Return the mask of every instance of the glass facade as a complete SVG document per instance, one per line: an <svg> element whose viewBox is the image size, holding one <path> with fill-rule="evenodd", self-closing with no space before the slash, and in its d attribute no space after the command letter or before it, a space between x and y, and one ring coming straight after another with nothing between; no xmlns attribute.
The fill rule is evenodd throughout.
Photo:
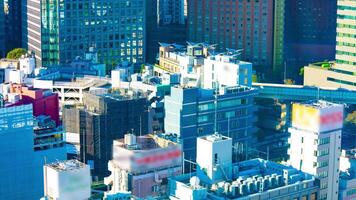
<svg viewBox="0 0 356 200"><path fill-rule="evenodd" d="M40 65L47 66L60 63L65 63L74 59L78 56L83 56L92 46L98 54L99 62L114 65L124 61L136 63L144 62L145 44L145 0L80 0L76 1L66 0L41 0L40 2L31 0L27 0L27 14L28 40L27 45L29 49L35 52ZM41 16L40 22L36 16ZM42 28L37 28L40 23Z"/></svg>
<svg viewBox="0 0 356 200"><path fill-rule="evenodd" d="M125 61L136 63L144 62L145 18L145 0L86 0L76 1L62 0L60 4L60 57L62 62L73 59L77 56L82 56L84 52L93 47L97 50L99 62L109 64L116 64Z"/></svg>
<svg viewBox="0 0 356 200"><path fill-rule="evenodd" d="M43 166L45 162L53 162L57 160L66 160L65 147L53 148L49 148L44 150L36 151L34 149L34 122L32 104L9 107L0 108L0 145L1 149L0 154L1 159L0 172L0 199L12 200L25 199L40 199L43 195Z"/></svg>
<svg viewBox="0 0 356 200"><path fill-rule="evenodd" d="M0 0L0 57L4 57L5 55L5 20L4 5L4 1L2 0Z"/></svg>

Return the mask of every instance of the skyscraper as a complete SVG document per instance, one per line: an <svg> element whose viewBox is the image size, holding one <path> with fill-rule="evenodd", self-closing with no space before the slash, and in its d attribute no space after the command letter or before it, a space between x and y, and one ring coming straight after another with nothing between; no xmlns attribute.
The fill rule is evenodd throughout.
<svg viewBox="0 0 356 200"><path fill-rule="evenodd" d="M26 36L25 45L30 51L34 51L39 64L45 66L50 66L54 64L69 62L78 56L84 55L84 52L89 50L90 47L94 47L98 54L98 59L100 63L105 63L112 66L117 64L122 61L127 61L137 63L144 62L145 46L145 1L140 0L124 1L108 0L110 1L74 1L44 0L40 1L28 0L25 7L26 19L24 26L24 35Z"/></svg>
<svg viewBox="0 0 356 200"><path fill-rule="evenodd" d="M339 104L335 104L323 101L312 101L310 102L293 104L292 111L292 127L288 130L291 134L289 141L290 145L290 149L288 150L290 157L289 163L295 168L302 171L313 175L320 180L320 192L319 199L324 200L324 199L331 200L337 199L338 195L339 179L339 160L341 152L341 135L343 124L343 105Z"/></svg>
<svg viewBox="0 0 356 200"><path fill-rule="evenodd" d="M160 42L168 43L172 43L183 44L186 42L186 28L184 10L184 0L147 0L148 2L146 5L146 24L147 42L146 49L146 62L155 63L158 54L159 46Z"/></svg>
<svg viewBox="0 0 356 200"><path fill-rule="evenodd" d="M23 0L7 0L7 11L5 19L6 19L6 47L7 51L9 51L15 48L23 47L22 46L22 4Z"/></svg>
<svg viewBox="0 0 356 200"><path fill-rule="evenodd" d="M60 63L59 62L59 9L59 0L43 0L39 1L33 0L25 0L25 4L23 6L24 21L23 24L23 46L35 54L37 66L48 66Z"/></svg>
<svg viewBox="0 0 356 200"><path fill-rule="evenodd" d="M43 121L44 116L37 118L34 122L33 113L33 109L31 104L25 105L15 105L12 107L4 107L0 108L0 145L2 148L0 155L2 160L0 167L0 199L16 200L19 199L40 199L43 195L43 164L57 160L62 160L66 159L62 132L57 129L51 129L48 125L43 123L45 121L49 122L48 118Z"/></svg>
<svg viewBox="0 0 356 200"><path fill-rule="evenodd" d="M336 40L337 44L336 49L336 63L335 68L338 73L343 74L354 76L351 82L353 82L353 86L356 86L356 43L355 39L356 37L356 2L351 0L338 0L337 21L337 36ZM346 84L351 84L345 82L339 81L339 83ZM338 82L338 80L329 80L332 81Z"/></svg>
<svg viewBox="0 0 356 200"><path fill-rule="evenodd" d="M355 42L356 34L356 2L352 0L338 0L337 14L337 18L336 57L336 63L315 63L308 66L304 68L304 85L312 86L327 87L339 87L354 90L356 90L356 40Z"/></svg>
<svg viewBox="0 0 356 200"><path fill-rule="evenodd" d="M225 50L226 48L243 49L242 56L242 60L251 62L255 65L271 67L273 59L273 16L274 4L273 0L254 1L246 0L239 1L221 0L188 0L188 39L193 42L207 42L211 44L217 44L218 50Z"/></svg>
<svg viewBox="0 0 356 200"><path fill-rule="evenodd" d="M162 25L173 24L185 24L184 9L184 0L158 0L157 3L158 3L157 7L158 13L158 23Z"/></svg>
<svg viewBox="0 0 356 200"><path fill-rule="evenodd" d="M287 70L287 78L297 78L300 68L305 65L312 62L327 60L333 60L335 56L336 19L336 0L285 0L285 42L284 51ZM281 77L284 72L283 68L278 71Z"/></svg>
<svg viewBox="0 0 356 200"><path fill-rule="evenodd" d="M5 47L5 20L4 5L4 1L2 0L0 0L0 57L4 57L5 55L6 48Z"/></svg>

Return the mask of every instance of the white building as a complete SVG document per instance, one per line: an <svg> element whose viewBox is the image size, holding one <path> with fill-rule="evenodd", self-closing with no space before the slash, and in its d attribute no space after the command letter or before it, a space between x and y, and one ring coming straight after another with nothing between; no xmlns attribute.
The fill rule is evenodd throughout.
<svg viewBox="0 0 356 200"><path fill-rule="evenodd" d="M339 200L347 200L356 199L356 149L352 150L348 150L350 151L343 150L340 159L340 173L339 192Z"/></svg>
<svg viewBox="0 0 356 200"><path fill-rule="evenodd" d="M109 177L104 178L104 183L107 185L112 185L111 190L105 194L108 195L115 195L124 192L130 192L135 196L141 198L156 197L164 196L167 190L167 178L180 174L182 171L182 158L181 147L180 145L165 139L158 137L154 135L136 136L132 134L126 134L124 139L115 140L113 146L113 159L108 163L108 167L111 172Z"/></svg>
<svg viewBox="0 0 356 200"><path fill-rule="evenodd" d="M76 160L68 160L66 161L53 163L44 166L44 193L46 198L53 200L84 200L90 198L91 194L91 181L90 170L89 166Z"/></svg>
<svg viewBox="0 0 356 200"><path fill-rule="evenodd" d="M175 176L169 178L169 198L173 200L264 200L271 199L275 200L286 199L316 200L318 195L319 189L318 181L311 175L300 171L292 167L260 159L249 160L236 163L232 163L232 139L215 133L214 135L199 137L197 141L197 170L196 172Z"/></svg>
<svg viewBox="0 0 356 200"><path fill-rule="evenodd" d="M250 87L252 84L252 63L244 62L237 59L233 55L219 54L220 55L210 56L204 60L204 65L202 69L203 78L201 78L202 82L201 84L203 88L210 89L215 88L215 84L218 83L219 87L226 86L234 86L238 84L248 86Z"/></svg>
<svg viewBox="0 0 356 200"><path fill-rule="evenodd" d="M154 75L161 76L166 73L173 74L177 73L181 75L180 84L191 87L199 87L207 89L215 88L215 84L218 83L220 87L225 86L245 85L250 87L252 84L252 63L244 62L238 59L241 50L237 50L229 49L225 52L219 53L218 54L209 52L215 48L214 45L208 45L204 43L188 43L186 48L181 45L161 43L159 55L159 65L155 65L154 70Z"/></svg>
<svg viewBox="0 0 356 200"><path fill-rule="evenodd" d="M91 76L85 76L81 78L77 78L72 80L65 79L61 79L60 74L58 73L54 73L47 76L43 76L39 78L34 79L33 84L34 88L46 89L50 89L53 93L58 93L60 105L72 105L76 104L83 103L83 99L84 93L93 90L103 87L109 84L111 80L103 77Z"/></svg>
<svg viewBox="0 0 356 200"><path fill-rule="evenodd" d="M294 103L292 109L292 127L288 130L291 134L290 139L289 137L290 148L288 152L290 156L289 164L295 168L307 173L314 175L320 179L320 199L336 200L338 196L339 170L339 161L341 150L341 135L343 124L343 105L331 103L319 100L303 103Z"/></svg>
<svg viewBox="0 0 356 200"><path fill-rule="evenodd" d="M209 182L214 183L222 181L227 179L231 179L232 173L232 139L219 134L207 135L209 136L199 137L197 140L197 163L199 163L199 168L206 174L209 179Z"/></svg>
<svg viewBox="0 0 356 200"><path fill-rule="evenodd" d="M28 75L33 73L36 67L36 61L34 56L26 55L27 56L23 56L19 59L20 65L20 71L21 69L24 73L24 74Z"/></svg>

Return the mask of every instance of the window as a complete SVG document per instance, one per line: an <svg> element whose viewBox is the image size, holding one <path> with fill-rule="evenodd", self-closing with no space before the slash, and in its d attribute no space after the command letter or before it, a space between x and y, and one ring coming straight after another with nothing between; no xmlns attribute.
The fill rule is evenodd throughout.
<svg viewBox="0 0 356 200"><path fill-rule="evenodd" d="M328 166L328 161L321 161L317 163L317 167L319 168Z"/></svg>
<svg viewBox="0 0 356 200"><path fill-rule="evenodd" d="M322 189L326 189L328 186L328 184L326 183L322 183L320 188Z"/></svg>
<svg viewBox="0 0 356 200"><path fill-rule="evenodd" d="M214 103L208 103L206 104L202 104L198 106L198 110L200 111L204 111L211 110L215 108Z"/></svg>

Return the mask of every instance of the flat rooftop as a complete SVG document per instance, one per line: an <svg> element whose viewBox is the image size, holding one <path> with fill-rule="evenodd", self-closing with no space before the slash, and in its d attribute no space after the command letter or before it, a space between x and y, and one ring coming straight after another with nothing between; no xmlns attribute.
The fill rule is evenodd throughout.
<svg viewBox="0 0 356 200"><path fill-rule="evenodd" d="M45 165L57 171L71 171L77 169L83 168L86 167L86 164L83 163L76 160L68 160L64 161L61 161Z"/></svg>
<svg viewBox="0 0 356 200"><path fill-rule="evenodd" d="M313 100L311 101L310 101L299 103L298 104L306 106L320 109L323 108L328 108L340 106L340 104L332 103L327 101L319 100Z"/></svg>
<svg viewBox="0 0 356 200"><path fill-rule="evenodd" d="M213 134L211 135L199 137L201 139L212 142L215 142L227 140L231 140L231 138L224 136L220 134Z"/></svg>
<svg viewBox="0 0 356 200"><path fill-rule="evenodd" d="M253 159L233 164L233 168L238 168L238 172L233 175L233 180L227 180L219 182L214 184L217 188L214 189L211 187L206 187L205 184L200 185L208 190L208 193L221 197L225 197L225 199L235 199L238 197L224 191L225 186L230 186L238 188L242 188L244 192L239 194L238 198L242 198L246 196L252 195L268 191L271 191L303 183L308 183L307 186L309 188L317 187L314 176L300 171L290 166L284 165L270 161L259 159ZM196 173L189 174L185 174L181 175L171 178L171 179L179 182L184 184L184 185L193 189L197 189L196 186L192 186L190 182L191 177L196 176ZM219 193L217 187L223 189L220 190L224 192ZM200 181L204 181L201 178Z"/></svg>
<svg viewBox="0 0 356 200"><path fill-rule="evenodd" d="M115 146L133 151L146 151L156 149L166 148L171 146L175 146L179 144L176 143L158 136L153 135L149 134L149 135L140 136L136 136L136 139L133 139L134 143L129 144L126 143L125 138L122 139L114 140L114 146Z"/></svg>

